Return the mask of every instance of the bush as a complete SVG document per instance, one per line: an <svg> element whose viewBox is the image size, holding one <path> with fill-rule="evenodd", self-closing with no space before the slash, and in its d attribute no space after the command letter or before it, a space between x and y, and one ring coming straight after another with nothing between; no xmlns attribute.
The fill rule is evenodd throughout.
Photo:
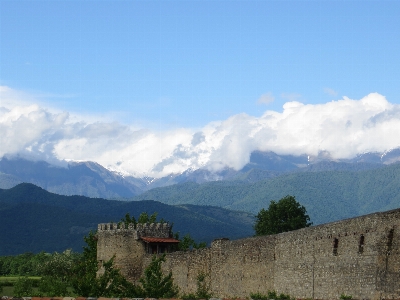
<svg viewBox="0 0 400 300"><path fill-rule="evenodd" d="M278 300L294 300L294 298L293 298L288 295L282 293L279 295L275 292L277 291L268 291L266 295L259 292L250 294L250 298L254 300L269 300L273 299Z"/></svg>
<svg viewBox="0 0 400 300"><path fill-rule="evenodd" d="M45 276L47 277L42 277L39 284L39 292L40 296L57 297L62 296L66 296L68 293L67 289L68 285L67 282L63 281L59 278L54 277L50 276Z"/></svg>
<svg viewBox="0 0 400 300"><path fill-rule="evenodd" d="M340 299L343 300L348 300L352 299L352 296L351 295L347 295L342 293L340 296Z"/></svg>
<svg viewBox="0 0 400 300"><path fill-rule="evenodd" d="M206 280L207 275L205 273L201 272L200 272L197 277L197 290L195 294L191 293L182 295L181 298L185 300L196 299L208 299L212 298L212 294L210 292L210 287Z"/></svg>
<svg viewBox="0 0 400 300"><path fill-rule="evenodd" d="M193 300L198 299L197 295L192 293L188 293L190 294L183 294L180 298L184 300Z"/></svg>
<svg viewBox="0 0 400 300"><path fill-rule="evenodd" d="M143 293L145 297L150 298L171 298L175 297L178 293L178 287L174 285L172 276L172 272L165 276L162 272L161 268L161 264L165 261L165 254L159 257L154 255L151 262L144 272L144 277L140 278L141 283L143 288Z"/></svg>
<svg viewBox="0 0 400 300"><path fill-rule="evenodd" d="M3 286L1 287L6 286L14 286L14 283L12 281L6 280L4 281L0 281L0 286Z"/></svg>
<svg viewBox="0 0 400 300"><path fill-rule="evenodd" d="M32 280L27 277L21 277L15 282L14 287L14 296L17 297L28 297L32 295L33 291L33 284Z"/></svg>

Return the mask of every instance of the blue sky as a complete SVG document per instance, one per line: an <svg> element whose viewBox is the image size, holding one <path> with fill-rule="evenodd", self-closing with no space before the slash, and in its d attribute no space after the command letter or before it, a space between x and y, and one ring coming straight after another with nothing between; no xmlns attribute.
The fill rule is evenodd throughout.
<svg viewBox="0 0 400 300"><path fill-rule="evenodd" d="M266 109L281 111L284 103L292 99L305 103L323 103L346 96L356 100L372 92L380 93L393 103L400 102L400 1L394 1L14 1L0 1L1 22L0 84L39 95L52 105L67 111L105 114L114 111L124 123L151 123L169 127L202 126L213 120L220 120L241 112L259 117ZM257 99L266 94L275 100L267 105L257 104Z"/></svg>
<svg viewBox="0 0 400 300"><path fill-rule="evenodd" d="M285 116L284 104L289 112L294 100L319 111L320 105L325 111L333 101L353 99L369 111L360 99L374 92L377 103L386 109L400 103L400 1L38 1L0 0L0 84L3 88L2 105L9 114L11 108L4 103L23 101L38 105L37 109L54 121L64 113L68 114L64 122L71 123L73 116L79 115L87 125L108 121L122 130L141 130L154 132L171 131L170 139L178 140L143 170L160 169L177 153L188 153L178 147L188 144L189 138L200 132L196 137L207 137L205 128L214 122L229 123L231 119L254 118L259 122L268 110ZM117 158L111 153L106 159L99 149L89 151L91 155L60 154L60 145L53 144L48 153L57 153L58 159L95 160L115 166L126 160L143 162L143 158ZM3 148L2 155L39 147L39 153L51 142L42 138L47 135L38 129L38 139ZM239 162L223 164L239 168L248 158L250 151L260 149L267 150L269 146L251 144ZM357 144L348 156L360 151L383 149L368 143L362 147ZM329 145L311 149L301 148L299 152L332 150ZM193 162L187 161L172 171L191 166ZM187 137L180 141L178 132L186 132ZM98 134L112 136L114 131L115 129ZM164 144L158 140L153 142L154 148ZM195 167L206 164L204 157L202 162L196 161ZM271 150L286 152L280 145ZM16 135L17 129L8 133L11 139ZM83 136L73 137L82 143ZM32 109L18 111L23 115ZM311 118L327 114L307 115ZM380 145L396 146L380 141ZM70 149L79 146L70 142ZM39 126L40 122L36 121L32 126ZM197 154L205 150L196 148ZM209 144L210 149L218 146ZM366 118L374 117L365 113Z"/></svg>

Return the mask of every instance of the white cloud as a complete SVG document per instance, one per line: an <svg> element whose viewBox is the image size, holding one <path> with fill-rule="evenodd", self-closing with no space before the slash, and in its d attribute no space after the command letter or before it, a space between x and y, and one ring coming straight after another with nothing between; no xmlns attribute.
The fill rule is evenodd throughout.
<svg viewBox="0 0 400 300"><path fill-rule="evenodd" d="M36 159L44 159L51 162L56 159L63 160L95 161L108 168L137 176L147 175L156 177L182 172L189 168L196 169L204 166L211 170L218 170L225 167L240 169L248 162L251 152L255 150L273 151L279 154L299 154L317 155L325 150L334 158L350 158L360 153L370 151L383 151L400 146L400 106L389 103L383 96L376 93L370 94L360 100L353 100L345 97L337 101L314 105L293 101L284 104L282 113L267 110L260 118L244 114L235 115L223 121L209 123L200 130L195 130L184 128L158 132L130 127L117 122L95 121L94 116L87 120L78 119L69 113L51 111L44 107L32 103L31 99L25 100L24 95L3 86L0 90L0 157L4 155L21 155Z"/></svg>

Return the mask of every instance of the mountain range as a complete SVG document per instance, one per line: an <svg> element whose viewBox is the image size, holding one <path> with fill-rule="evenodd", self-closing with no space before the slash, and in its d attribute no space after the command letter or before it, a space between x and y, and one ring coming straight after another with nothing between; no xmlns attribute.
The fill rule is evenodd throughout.
<svg viewBox="0 0 400 300"><path fill-rule="evenodd" d="M175 174L159 179L126 177L108 170L93 162L82 162L70 163L65 167L54 166L42 161L35 162L22 159L1 159L0 164L0 217L4 229L0 231L0 255L15 254L30 251L62 251L69 248L79 251L83 244L83 236L96 228L98 223L118 221L128 212L137 217L143 210L149 213L158 212L159 216L174 223L174 230L184 234L189 233L198 241L210 241L215 238L226 237L233 239L253 235L254 215L262 208L267 208L271 200L278 200L287 195L293 195L307 210L314 225L400 207L400 162L400 149L384 153L366 153L350 161L334 161L322 155L316 158L305 156L282 156L269 152L254 152L249 163L240 171L228 169L215 173L204 170L187 171L181 174ZM91 195L91 197L73 194Z"/></svg>
<svg viewBox="0 0 400 300"><path fill-rule="evenodd" d="M224 208L236 210L241 210L256 214L260 209L268 207L271 200L277 201L287 195L294 195L297 201L306 207L307 211L315 225L353 217L378 211L383 211L400 207L400 164L396 163L379 168L364 170L341 170L302 172L287 173L273 178L262 180L252 183L233 181L219 181L200 184L191 182L153 189L136 196L131 200L152 199L168 204L176 205L184 203L189 203L199 205L218 205Z"/></svg>
<svg viewBox="0 0 400 300"><path fill-rule="evenodd" d="M127 199L141 194L154 188L169 186L188 182L203 183L218 181L228 181L250 183L254 183L262 180L274 178L289 173L325 171L360 171L380 168L400 160L400 149L395 149L382 153L365 153L350 160L332 160L327 152L314 157L305 155L296 156L290 155L281 155L271 152L256 151L251 154L249 163L240 170L235 170L227 168L217 172L212 172L206 169L193 170L189 169L180 174L173 174L160 178L152 178L148 177L136 178L111 171L94 162L68 162L61 166L50 164L44 161L32 161L21 158L11 158L3 157L0 161L0 188L7 189L23 182L32 183L54 193L62 195L81 195L91 197L99 197L109 199Z"/></svg>

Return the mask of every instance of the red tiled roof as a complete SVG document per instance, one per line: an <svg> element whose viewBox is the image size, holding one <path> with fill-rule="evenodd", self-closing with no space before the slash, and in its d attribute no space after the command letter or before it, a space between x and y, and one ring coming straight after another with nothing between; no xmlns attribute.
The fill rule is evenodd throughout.
<svg viewBox="0 0 400 300"><path fill-rule="evenodd" d="M142 240L148 243L179 243L179 240L172 238L164 238L146 237L141 237Z"/></svg>

